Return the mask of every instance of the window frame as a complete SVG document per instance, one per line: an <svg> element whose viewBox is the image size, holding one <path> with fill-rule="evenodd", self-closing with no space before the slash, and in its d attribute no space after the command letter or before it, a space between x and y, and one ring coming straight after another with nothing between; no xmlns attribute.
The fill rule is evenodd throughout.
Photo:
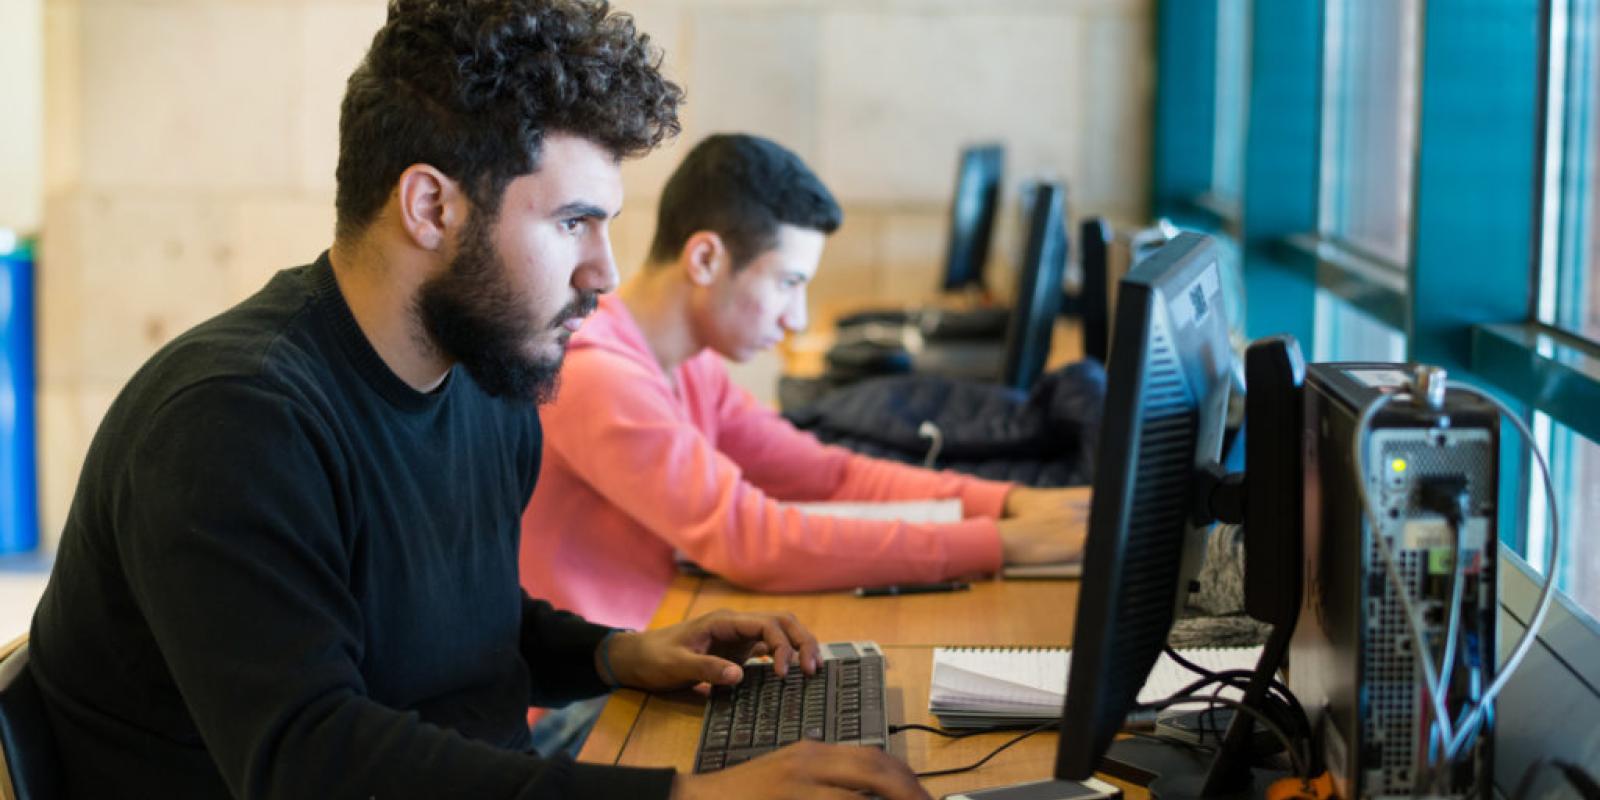
<svg viewBox="0 0 1600 800"><path fill-rule="evenodd" d="M1390 264L1319 235L1323 0L1253 0L1243 194L1236 217L1207 197L1204 181L1182 182L1180 165L1156 163L1152 196L1155 213L1241 241L1246 288L1248 336L1290 333L1314 353L1313 298L1321 289L1405 334L1409 360L1435 364L1497 393L1527 418L1537 411L1594 442L1600 440L1600 342L1548 324L1540 315L1542 265L1550 264L1542 172L1553 124L1565 124L1549 107L1551 88L1564 65L1551 66L1553 17L1577 8L1578 25L1600 22L1597 0L1429 0L1424 4L1410 264ZM1563 713L1568 701L1600 711L1600 627L1559 593L1536 646L1501 698L1496 762L1500 789L1508 793L1532 757L1558 753L1582 763L1600 759L1600 747L1587 734L1594 715ZM1187 100L1174 97L1215 76L1199 53L1180 52L1184 40L1159 35L1180 21L1205 25L1206 5L1170 0L1158 3L1158 111L1153 140L1158 151L1178 158L1174 141L1188 134L1163 122ZM1501 498L1503 542L1519 548L1527 543L1523 523L1533 485L1526 455L1514 429L1505 425L1502 450L1510 480ZM1539 578L1506 544L1502 544L1502 648L1514 642L1532 609ZM1200 50L1215 60L1215 18ZM1213 160L1208 150L1198 160L1207 172ZM1181 63L1188 74L1177 77L1167 66ZM1573 239L1562 225L1555 240ZM1200 94L1209 104L1215 86Z"/></svg>

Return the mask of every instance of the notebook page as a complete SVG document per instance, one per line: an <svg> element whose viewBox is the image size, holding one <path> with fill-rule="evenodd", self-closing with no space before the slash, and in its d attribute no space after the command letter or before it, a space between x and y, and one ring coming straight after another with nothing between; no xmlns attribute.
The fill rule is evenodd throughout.
<svg viewBox="0 0 1600 800"><path fill-rule="evenodd" d="M1137 698L1139 703L1148 703L1171 696L1201 677L1179 664L1163 653L1152 670ZM1254 670L1264 648L1257 647L1191 649L1179 650L1180 655L1199 666L1213 672L1235 670ZM1240 701L1244 695L1242 690L1230 687L1222 689L1219 696ZM1205 693L1209 694L1215 690L1215 686L1206 688Z"/></svg>
<svg viewBox="0 0 1600 800"><path fill-rule="evenodd" d="M930 692L930 708L994 711L1057 707L1063 703L1070 667L1070 651L1058 649L935 648ZM1141 704L1167 698L1201 677L1162 654L1136 699ZM1259 647L1179 650L1180 654L1197 665L1215 672L1243 669L1253 671L1263 649ZM1226 687L1219 696L1240 700L1242 690Z"/></svg>
<svg viewBox="0 0 1600 800"><path fill-rule="evenodd" d="M798 509L806 513L846 518L881 521L899 521L911 523L944 523L959 522L962 518L963 510L960 498L955 499L875 502L824 502L786 503L785 506Z"/></svg>
<svg viewBox="0 0 1600 800"><path fill-rule="evenodd" d="M1009 650L973 648L935 648L933 674L929 701L940 704L955 703L983 708L1058 706L1061 702L1068 671L1069 652L1063 649Z"/></svg>

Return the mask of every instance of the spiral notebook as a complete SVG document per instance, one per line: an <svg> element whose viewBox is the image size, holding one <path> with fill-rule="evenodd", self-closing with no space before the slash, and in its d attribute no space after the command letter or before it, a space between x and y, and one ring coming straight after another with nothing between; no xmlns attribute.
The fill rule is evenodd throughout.
<svg viewBox="0 0 1600 800"><path fill-rule="evenodd" d="M930 710L947 729L1036 724L1060 717L1070 668L1070 649L1037 648L935 648L933 658L933 670L929 702ZM1164 654L1158 660L1137 699L1142 703L1169 697L1199 677ZM1263 649L1259 647L1179 650L1181 656L1213 672L1238 669L1253 670ZM1242 697L1242 691L1226 687L1220 696L1237 700ZM1130 721L1151 718L1147 713L1130 717Z"/></svg>

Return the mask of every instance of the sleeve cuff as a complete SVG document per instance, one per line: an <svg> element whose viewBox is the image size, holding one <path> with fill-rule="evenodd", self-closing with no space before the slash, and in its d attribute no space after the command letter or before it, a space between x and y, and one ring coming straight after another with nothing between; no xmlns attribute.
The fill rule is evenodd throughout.
<svg viewBox="0 0 1600 800"><path fill-rule="evenodd" d="M1011 490L1017 486L1013 483L973 479L963 489L961 495L965 517L987 517L998 520L1003 514L1005 500Z"/></svg>
<svg viewBox="0 0 1600 800"><path fill-rule="evenodd" d="M674 769L641 768L581 763L574 763L571 770L568 795L572 797L589 798L624 798L628 800L666 800L670 796L676 773Z"/></svg>
<svg viewBox="0 0 1600 800"><path fill-rule="evenodd" d="M1003 550L996 522L991 518L968 519L951 527L946 538L949 559L947 572L951 575L986 574L996 573L1003 567Z"/></svg>

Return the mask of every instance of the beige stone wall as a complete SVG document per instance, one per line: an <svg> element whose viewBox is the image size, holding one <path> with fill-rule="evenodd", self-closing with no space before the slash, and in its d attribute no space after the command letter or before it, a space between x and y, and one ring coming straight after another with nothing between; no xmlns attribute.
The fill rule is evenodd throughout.
<svg viewBox="0 0 1600 800"><path fill-rule="evenodd" d="M145 358L174 335L247 296L277 269L310 261L330 242L338 105L343 86L385 13L380 0L45 0L45 205L40 273L40 443L45 539L52 543L60 529L90 437L115 393ZM652 230L655 193L684 150L709 132L740 129L770 135L800 152L835 190L846 209L846 225L828 246L812 304L833 307L848 299L904 301L925 297L936 283L956 151L963 142L996 138L1008 144L1008 201L1021 177L1043 174L1068 180L1072 211L1138 219L1146 208L1151 62L1151 0L625 0L620 5L664 46L667 71L688 89L684 136L664 150L626 166L627 206L613 237L623 272L638 265ZM1009 224L995 253L1009 252ZM990 273L1005 281L1003 258Z"/></svg>
<svg viewBox="0 0 1600 800"><path fill-rule="evenodd" d="M41 223L42 145L42 0L4 0L0 5L0 77L0 143L0 230L15 233L33 233ZM9 249L9 242L0 239L0 249Z"/></svg>

